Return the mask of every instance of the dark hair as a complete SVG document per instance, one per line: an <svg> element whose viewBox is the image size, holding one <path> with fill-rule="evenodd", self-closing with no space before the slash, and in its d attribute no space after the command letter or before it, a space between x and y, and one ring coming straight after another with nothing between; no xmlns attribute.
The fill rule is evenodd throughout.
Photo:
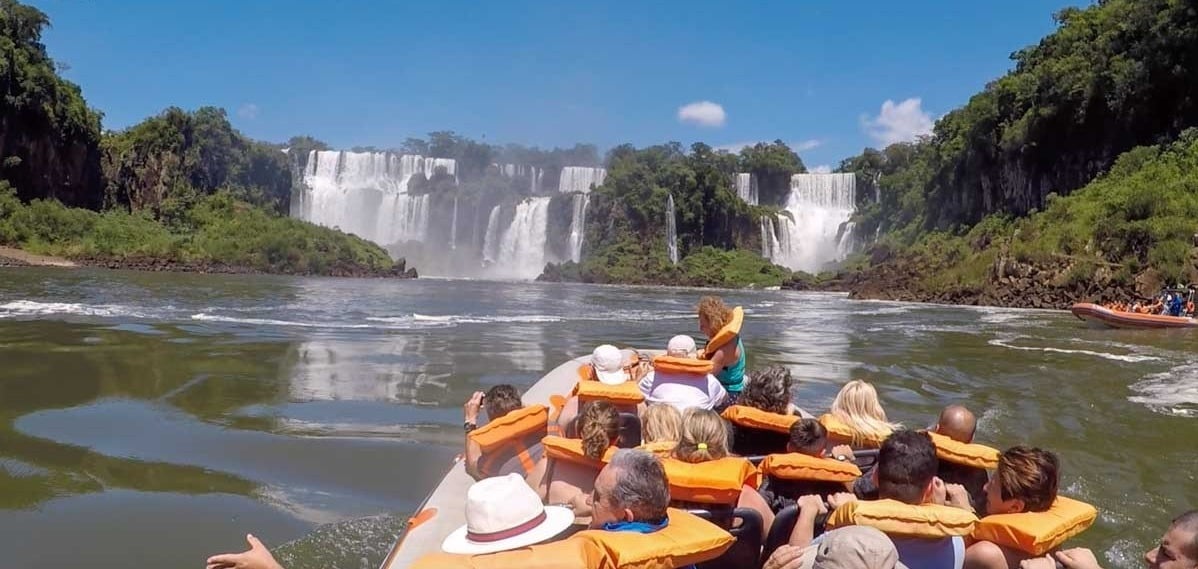
<svg viewBox="0 0 1198 569"><path fill-rule="evenodd" d="M883 443L879 451L877 462L878 490L881 498L894 499L907 504L918 505L922 502L925 490L935 476L938 469L938 461L935 448L928 433L910 430L899 430L890 435Z"/></svg>
<svg viewBox="0 0 1198 569"><path fill-rule="evenodd" d="M789 442L792 451L817 457L827 445L827 431L815 418L805 418L797 421L792 425L789 431Z"/></svg>
<svg viewBox="0 0 1198 569"><path fill-rule="evenodd" d="M511 412L519 409L523 407L523 403L517 390L513 386L506 384L500 384L492 387L485 393L483 404L487 414L488 420L493 421Z"/></svg>
<svg viewBox="0 0 1198 569"><path fill-rule="evenodd" d="M595 459L601 459L606 451L619 436L619 416L615 407L607 401L597 400L584 404L580 412L578 422L578 429L584 453L589 457Z"/></svg>
<svg viewBox="0 0 1198 569"><path fill-rule="evenodd" d="M618 508L628 509L633 513L634 521L642 522L659 523L666 518L670 497L669 485L663 466L656 456L644 451L632 449L620 449L612 456L609 467L616 468L620 471L610 499Z"/></svg>
<svg viewBox="0 0 1198 569"><path fill-rule="evenodd" d="M791 396L792 377L790 371L782 366L768 366L770 367L747 373L743 390L737 399L736 404L755 408L764 411L779 414L787 414Z"/></svg>
<svg viewBox="0 0 1198 569"><path fill-rule="evenodd" d="M1003 500L1020 499L1024 504L1024 512L1043 512L1049 509L1056 498L1059 484L1059 460L1054 453L1039 448L1023 446L1014 446L1001 453L995 475Z"/></svg>
<svg viewBox="0 0 1198 569"><path fill-rule="evenodd" d="M1190 510L1174 518L1169 527L1180 527L1194 534L1193 539L1187 543L1181 544L1181 546L1186 555L1191 558L1198 558L1198 510Z"/></svg>

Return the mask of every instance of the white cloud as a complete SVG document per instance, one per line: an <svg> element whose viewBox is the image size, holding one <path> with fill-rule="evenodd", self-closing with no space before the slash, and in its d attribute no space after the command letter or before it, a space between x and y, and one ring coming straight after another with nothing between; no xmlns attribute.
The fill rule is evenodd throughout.
<svg viewBox="0 0 1198 569"><path fill-rule="evenodd" d="M816 148L822 145L823 141L816 139L811 139L788 144L795 150L800 152Z"/></svg>
<svg viewBox="0 0 1198 569"><path fill-rule="evenodd" d="M251 120L256 119L259 114L260 109L255 103L245 103L239 107L237 113L239 117Z"/></svg>
<svg viewBox="0 0 1198 569"><path fill-rule="evenodd" d="M810 173L817 174L827 174L832 172L832 167L829 165L817 165L809 170Z"/></svg>
<svg viewBox="0 0 1198 569"><path fill-rule="evenodd" d="M677 117L680 122L706 127L720 127L724 125L726 121L726 114L724 108L720 105L716 103L708 101L698 101L680 107L677 112Z"/></svg>
<svg viewBox="0 0 1198 569"><path fill-rule="evenodd" d="M899 142L912 141L921 136L932 134L934 122L930 114L921 108L921 98L909 98L898 103L888 99L882 104L880 112L877 116L872 118L863 115L861 120L863 129L880 145L885 146Z"/></svg>

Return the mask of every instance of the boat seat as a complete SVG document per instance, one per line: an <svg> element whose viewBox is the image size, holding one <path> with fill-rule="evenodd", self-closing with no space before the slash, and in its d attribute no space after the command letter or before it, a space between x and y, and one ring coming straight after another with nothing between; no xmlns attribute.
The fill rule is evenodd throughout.
<svg viewBox="0 0 1198 569"><path fill-rule="evenodd" d="M642 426L639 418L636 414L628 413L619 413L619 437L616 446L619 448L635 448L641 445L642 441ZM563 437L575 439L579 438L577 425L578 417L576 417L567 424L563 431Z"/></svg>
<svg viewBox="0 0 1198 569"><path fill-rule="evenodd" d="M763 563L780 547L787 544L797 522L799 510L798 505L791 505L778 512L769 530L762 550L761 559ZM816 517L813 537L817 537L826 531L826 521L829 514L820 514Z"/></svg>
<svg viewBox="0 0 1198 569"><path fill-rule="evenodd" d="M760 555L762 543L761 535L763 522L759 513L754 510L746 508L724 509L717 508L707 509L687 509L692 513L726 529L736 538L736 542L721 556L713 560L696 564L697 569L755 569L761 566ZM738 519L741 525L733 527Z"/></svg>

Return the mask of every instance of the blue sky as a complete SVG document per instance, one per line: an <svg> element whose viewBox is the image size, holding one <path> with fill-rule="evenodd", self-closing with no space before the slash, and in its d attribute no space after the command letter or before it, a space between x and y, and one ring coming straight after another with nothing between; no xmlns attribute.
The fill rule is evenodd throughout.
<svg viewBox="0 0 1198 569"><path fill-rule="evenodd" d="M52 57L69 65L66 76L82 86L86 99L105 114L105 128L123 128L167 107L222 106L239 129L255 138L280 142L294 134L310 134L339 147L366 145L389 147L432 130L453 130L475 138L548 147L591 141L604 149L627 141L639 146L671 140L726 146L780 138L797 146L807 166L832 165L866 147L913 136L1010 68L1009 53L1035 42L1055 28L1050 15L1064 6L1082 4L1060 0L853 2L814 0L724 3L694 1L604 2L423 2L217 0L182 2L155 0L39 0L32 2L50 15L53 27L44 37Z"/></svg>

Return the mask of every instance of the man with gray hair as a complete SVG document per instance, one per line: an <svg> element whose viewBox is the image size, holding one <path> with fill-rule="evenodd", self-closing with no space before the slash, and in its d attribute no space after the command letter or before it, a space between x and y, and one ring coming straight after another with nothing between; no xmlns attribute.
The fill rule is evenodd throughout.
<svg viewBox="0 0 1198 569"><path fill-rule="evenodd" d="M651 533L665 527L668 523L667 509L670 501L669 485L663 466L655 455L645 451L630 449L622 449L615 452L609 462L597 476L591 498L592 512L591 528L612 531Z"/></svg>

